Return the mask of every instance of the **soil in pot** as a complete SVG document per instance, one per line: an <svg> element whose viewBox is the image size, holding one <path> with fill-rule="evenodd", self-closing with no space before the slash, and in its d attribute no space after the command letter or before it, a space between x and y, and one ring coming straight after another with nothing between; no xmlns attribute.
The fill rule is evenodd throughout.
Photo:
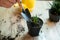
<svg viewBox="0 0 60 40"><path fill-rule="evenodd" d="M59 16L57 12L54 12L57 10L53 9L49 9L49 21L54 22L58 22L59 20Z"/></svg>
<svg viewBox="0 0 60 40"><path fill-rule="evenodd" d="M38 36L41 28L42 28L43 22L40 18L37 19L39 19L37 24L36 24L33 22L29 22L27 23L28 25L29 32L27 33L33 37Z"/></svg>

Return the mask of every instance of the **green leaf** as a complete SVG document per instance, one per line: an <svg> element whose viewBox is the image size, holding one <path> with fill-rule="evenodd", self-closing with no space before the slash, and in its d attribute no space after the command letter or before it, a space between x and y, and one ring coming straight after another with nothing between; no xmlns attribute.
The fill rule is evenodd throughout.
<svg viewBox="0 0 60 40"><path fill-rule="evenodd" d="M32 19L35 24L38 23L38 17L36 16L32 18Z"/></svg>
<svg viewBox="0 0 60 40"><path fill-rule="evenodd" d="M60 1L56 1L56 0L53 2L53 5L51 5L51 9L54 8L58 14L59 12L60 14Z"/></svg>

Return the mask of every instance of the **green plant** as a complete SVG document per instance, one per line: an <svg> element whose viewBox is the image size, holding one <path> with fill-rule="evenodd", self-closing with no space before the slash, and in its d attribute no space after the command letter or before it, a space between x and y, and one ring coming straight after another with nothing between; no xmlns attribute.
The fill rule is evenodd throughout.
<svg viewBox="0 0 60 40"><path fill-rule="evenodd" d="M58 14L59 12L60 14L60 1L55 1L57 0L53 1L53 6L51 3L50 6L51 4L51 9L54 9L56 11L54 12Z"/></svg>
<svg viewBox="0 0 60 40"><path fill-rule="evenodd" d="M36 16L34 17L32 17L32 21L36 24L38 23L38 17Z"/></svg>
<svg viewBox="0 0 60 40"><path fill-rule="evenodd" d="M52 0L55 1L60 1L60 0Z"/></svg>

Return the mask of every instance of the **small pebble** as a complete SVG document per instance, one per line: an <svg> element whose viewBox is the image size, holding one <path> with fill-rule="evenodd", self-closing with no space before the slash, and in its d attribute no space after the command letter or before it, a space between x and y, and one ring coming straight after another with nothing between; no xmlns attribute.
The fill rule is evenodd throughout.
<svg viewBox="0 0 60 40"><path fill-rule="evenodd" d="M6 23L6 21L3 22Z"/></svg>
<svg viewBox="0 0 60 40"><path fill-rule="evenodd" d="M48 28L47 29L48 31Z"/></svg>
<svg viewBox="0 0 60 40"><path fill-rule="evenodd" d="M4 19L1 20L4 21Z"/></svg>
<svg viewBox="0 0 60 40"><path fill-rule="evenodd" d="M41 32L42 34L42 31Z"/></svg>
<svg viewBox="0 0 60 40"><path fill-rule="evenodd" d="M1 30L0 32L1 34Z"/></svg>

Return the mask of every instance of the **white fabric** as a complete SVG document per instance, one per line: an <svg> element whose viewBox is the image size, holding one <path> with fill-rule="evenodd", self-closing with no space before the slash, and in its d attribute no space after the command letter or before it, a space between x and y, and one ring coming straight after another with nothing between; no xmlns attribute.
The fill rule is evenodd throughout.
<svg viewBox="0 0 60 40"><path fill-rule="evenodd" d="M19 30L20 32L19 34L21 37L24 35L28 32L27 24L26 24L26 21L23 18L20 19L16 17L18 16L19 11L18 11L19 7L3 8L3 7L0 7L0 31L1 31L1 35L6 36L6 37L11 36L13 39L16 35L18 33L17 30ZM19 25L20 29L18 28L18 25ZM18 19L18 22L15 21ZM13 24L13 25L11 23L14 23L15 22L15 24ZM24 31L23 31L24 28ZM16 15L15 15L16 14ZM12 25L12 26L11 25ZM22 31L21 30L22 30Z"/></svg>

